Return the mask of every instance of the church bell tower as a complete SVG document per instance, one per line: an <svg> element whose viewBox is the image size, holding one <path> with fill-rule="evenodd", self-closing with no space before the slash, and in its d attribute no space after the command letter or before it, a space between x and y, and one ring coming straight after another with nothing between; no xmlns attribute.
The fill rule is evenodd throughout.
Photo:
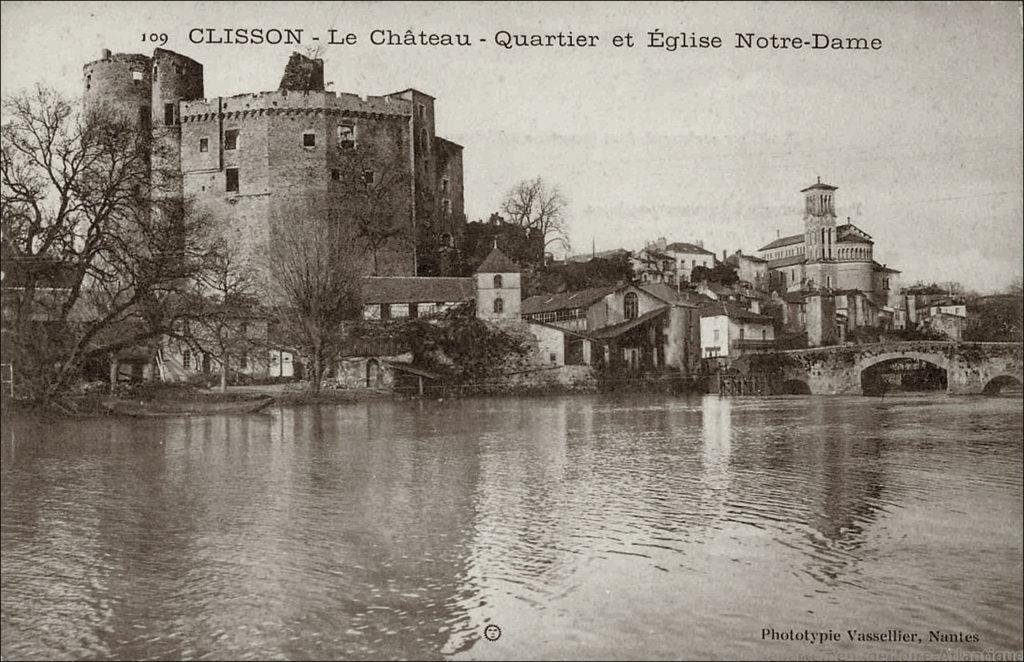
<svg viewBox="0 0 1024 662"><path fill-rule="evenodd" d="M835 247L836 241L836 219L834 198L837 187L822 183L819 177L816 183L801 191L805 196L804 222L805 226L805 257L808 262L824 262L836 259Z"/></svg>

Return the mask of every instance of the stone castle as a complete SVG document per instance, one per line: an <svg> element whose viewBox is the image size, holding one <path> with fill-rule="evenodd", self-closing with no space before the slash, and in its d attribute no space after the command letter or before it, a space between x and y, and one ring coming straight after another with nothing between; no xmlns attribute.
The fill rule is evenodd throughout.
<svg viewBox="0 0 1024 662"><path fill-rule="evenodd" d="M400 174L405 194L399 196L398 216L408 218L407 226L388 240L377 258L376 276L453 275L458 269L458 251L465 228L462 147L435 134L435 98L412 88L386 95L364 97L325 90L323 60L292 54L278 90L222 97L205 97L203 65L184 55L158 48L151 55L102 52L102 57L83 66L86 111L121 112L152 132L154 144L154 170L179 175L168 179L160 189L193 201L197 208L232 228L254 251L266 237L270 224L300 217L332 217L344 204L341 173L361 146L376 155L378 169ZM383 175L370 169L361 174L370 183ZM364 271L372 273L369 259Z"/></svg>

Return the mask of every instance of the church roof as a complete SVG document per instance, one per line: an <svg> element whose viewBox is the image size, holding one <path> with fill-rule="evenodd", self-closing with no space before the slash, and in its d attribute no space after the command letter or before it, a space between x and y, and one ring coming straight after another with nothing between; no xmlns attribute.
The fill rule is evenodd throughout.
<svg viewBox="0 0 1024 662"><path fill-rule="evenodd" d="M820 176L817 182L806 188L801 190L801 192L806 192L812 190L818 190L833 191L839 188L828 184L823 184L820 180Z"/></svg>
<svg viewBox="0 0 1024 662"><path fill-rule="evenodd" d="M874 271L892 273L902 273L898 270L896 270L880 264L873 260L872 265Z"/></svg>
<svg viewBox="0 0 1024 662"><path fill-rule="evenodd" d="M806 262L806 257L802 254L795 255L768 261L768 265L769 269L792 266Z"/></svg>
<svg viewBox="0 0 1024 662"><path fill-rule="evenodd" d="M518 273L521 271L519 267L495 245L492 250L476 270L476 273Z"/></svg>
<svg viewBox="0 0 1024 662"><path fill-rule="evenodd" d="M763 251L804 242L804 233L800 233L779 238L758 249Z"/></svg>

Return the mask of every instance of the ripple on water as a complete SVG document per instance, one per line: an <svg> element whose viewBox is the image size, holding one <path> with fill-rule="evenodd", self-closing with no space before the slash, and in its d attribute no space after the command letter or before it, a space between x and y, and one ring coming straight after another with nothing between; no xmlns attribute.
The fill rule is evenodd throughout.
<svg viewBox="0 0 1024 662"><path fill-rule="evenodd" d="M649 657L760 657L756 635L768 620L778 626L971 630L992 648L1021 648L1022 413L1015 403L948 398L883 401L855 398L691 399L594 397L406 403L381 402L345 407L279 408L266 421L214 417L137 422L89 421L69 425L5 420L2 454L3 657L210 658L264 659L537 656L623 657L642 649ZM500 642L483 642L481 632L488 622L503 627ZM771 654L783 658L806 652L780 644Z"/></svg>

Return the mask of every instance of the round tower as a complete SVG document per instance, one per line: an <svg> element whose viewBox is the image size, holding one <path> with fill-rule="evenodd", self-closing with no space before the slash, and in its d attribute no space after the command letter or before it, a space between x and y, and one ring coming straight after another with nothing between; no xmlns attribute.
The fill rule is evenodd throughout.
<svg viewBox="0 0 1024 662"><path fill-rule="evenodd" d="M152 127L178 126L180 122L178 106L180 101L200 99L204 97L203 65L188 57L168 50L156 48L152 60Z"/></svg>
<svg viewBox="0 0 1024 662"><path fill-rule="evenodd" d="M84 107L87 113L98 112L119 113L147 128L150 124L151 112L152 84L150 58L141 54L112 53L107 49L102 49L101 58L83 66L84 100Z"/></svg>
<svg viewBox="0 0 1024 662"><path fill-rule="evenodd" d="M203 66L190 58L168 50L156 48L152 60L152 96L151 123L153 128L152 179L154 194L180 197L182 193L181 170L181 131L180 102L204 98Z"/></svg>

